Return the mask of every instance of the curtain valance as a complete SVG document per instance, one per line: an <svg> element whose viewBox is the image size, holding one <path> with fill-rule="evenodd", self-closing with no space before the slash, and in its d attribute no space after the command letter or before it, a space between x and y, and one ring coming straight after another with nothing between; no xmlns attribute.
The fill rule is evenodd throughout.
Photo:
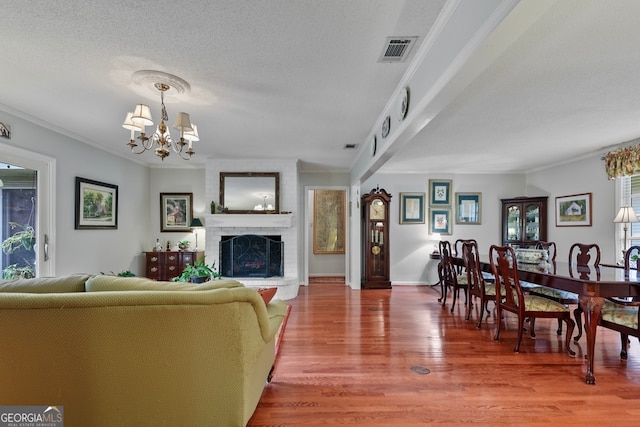
<svg viewBox="0 0 640 427"><path fill-rule="evenodd" d="M610 152L604 156L606 172L609 179L613 179L625 176L640 174L640 144L634 146L621 148Z"/></svg>

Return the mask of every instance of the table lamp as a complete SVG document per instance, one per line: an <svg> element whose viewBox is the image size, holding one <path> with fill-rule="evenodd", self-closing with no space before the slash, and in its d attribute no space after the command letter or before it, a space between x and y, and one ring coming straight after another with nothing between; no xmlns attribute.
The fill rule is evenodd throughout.
<svg viewBox="0 0 640 427"><path fill-rule="evenodd" d="M203 224L199 218L195 217L196 218L193 218L191 222L190 227L194 229L195 239L196 237L195 251L198 251L198 237L197 230L195 230L195 229L199 228L203 228Z"/></svg>
<svg viewBox="0 0 640 427"><path fill-rule="evenodd" d="M624 229L623 252L626 252L627 246L627 238L628 224L631 223L640 222L633 209L631 206L622 206L619 210L616 216L613 221L615 223L624 223Z"/></svg>

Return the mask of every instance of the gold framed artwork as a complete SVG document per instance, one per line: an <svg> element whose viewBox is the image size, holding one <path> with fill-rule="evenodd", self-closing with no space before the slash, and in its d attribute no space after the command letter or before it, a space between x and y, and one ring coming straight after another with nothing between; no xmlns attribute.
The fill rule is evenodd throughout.
<svg viewBox="0 0 640 427"><path fill-rule="evenodd" d="M314 197L313 240L313 254L345 254L345 237L346 217L345 213L346 195L346 190L314 190Z"/></svg>

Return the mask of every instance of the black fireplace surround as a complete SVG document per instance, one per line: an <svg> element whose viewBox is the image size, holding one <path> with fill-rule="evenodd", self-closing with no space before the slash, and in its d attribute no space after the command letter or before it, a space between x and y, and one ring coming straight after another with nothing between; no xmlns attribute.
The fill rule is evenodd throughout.
<svg viewBox="0 0 640 427"><path fill-rule="evenodd" d="M220 258L220 274L225 277L266 277L283 276L283 248L284 244L281 240L281 236L264 236L249 234L234 236L222 236L219 244Z"/></svg>

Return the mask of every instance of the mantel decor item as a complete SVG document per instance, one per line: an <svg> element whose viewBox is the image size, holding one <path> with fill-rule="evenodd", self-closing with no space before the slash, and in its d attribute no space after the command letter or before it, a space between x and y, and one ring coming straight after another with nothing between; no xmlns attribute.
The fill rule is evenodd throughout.
<svg viewBox="0 0 640 427"><path fill-rule="evenodd" d="M425 202L425 193L406 193L400 193L400 224L424 224L425 222L424 214L425 210L424 208Z"/></svg>
<svg viewBox="0 0 640 427"><path fill-rule="evenodd" d="M481 224L481 193L466 193L459 192L455 193L456 199L456 224L460 224L477 225Z"/></svg>
<svg viewBox="0 0 640 427"><path fill-rule="evenodd" d="M161 119L156 131L149 137L145 132L145 127L154 125L149 106L142 104L137 104L132 112L128 112L122 126L131 132L130 140L128 144L134 154L140 154L148 150L155 149L155 153L163 160L171 154L169 148L185 160L189 160L195 152L192 147L192 142L199 140L196 124L191 123L189 113L179 112L176 117L173 127L181 133L178 140L173 139L167 128L165 121L169 120L164 101L164 93L187 93L191 90L189 83L177 76L158 71L142 70L133 74L132 79L137 85L146 86L150 84L160 93L161 105ZM135 132L139 132L139 137L135 136ZM142 146L136 143L137 138Z"/></svg>
<svg viewBox="0 0 640 427"><path fill-rule="evenodd" d="M556 197L556 227L567 226L592 226L592 193L583 193L579 194Z"/></svg>
<svg viewBox="0 0 640 427"><path fill-rule="evenodd" d="M88 179L76 177L75 182L75 194L76 198L75 203L75 229L117 229L118 211L118 186Z"/></svg>
<svg viewBox="0 0 640 427"><path fill-rule="evenodd" d="M190 232L193 215L193 205L192 201L193 197L193 193L160 193L161 232Z"/></svg>

